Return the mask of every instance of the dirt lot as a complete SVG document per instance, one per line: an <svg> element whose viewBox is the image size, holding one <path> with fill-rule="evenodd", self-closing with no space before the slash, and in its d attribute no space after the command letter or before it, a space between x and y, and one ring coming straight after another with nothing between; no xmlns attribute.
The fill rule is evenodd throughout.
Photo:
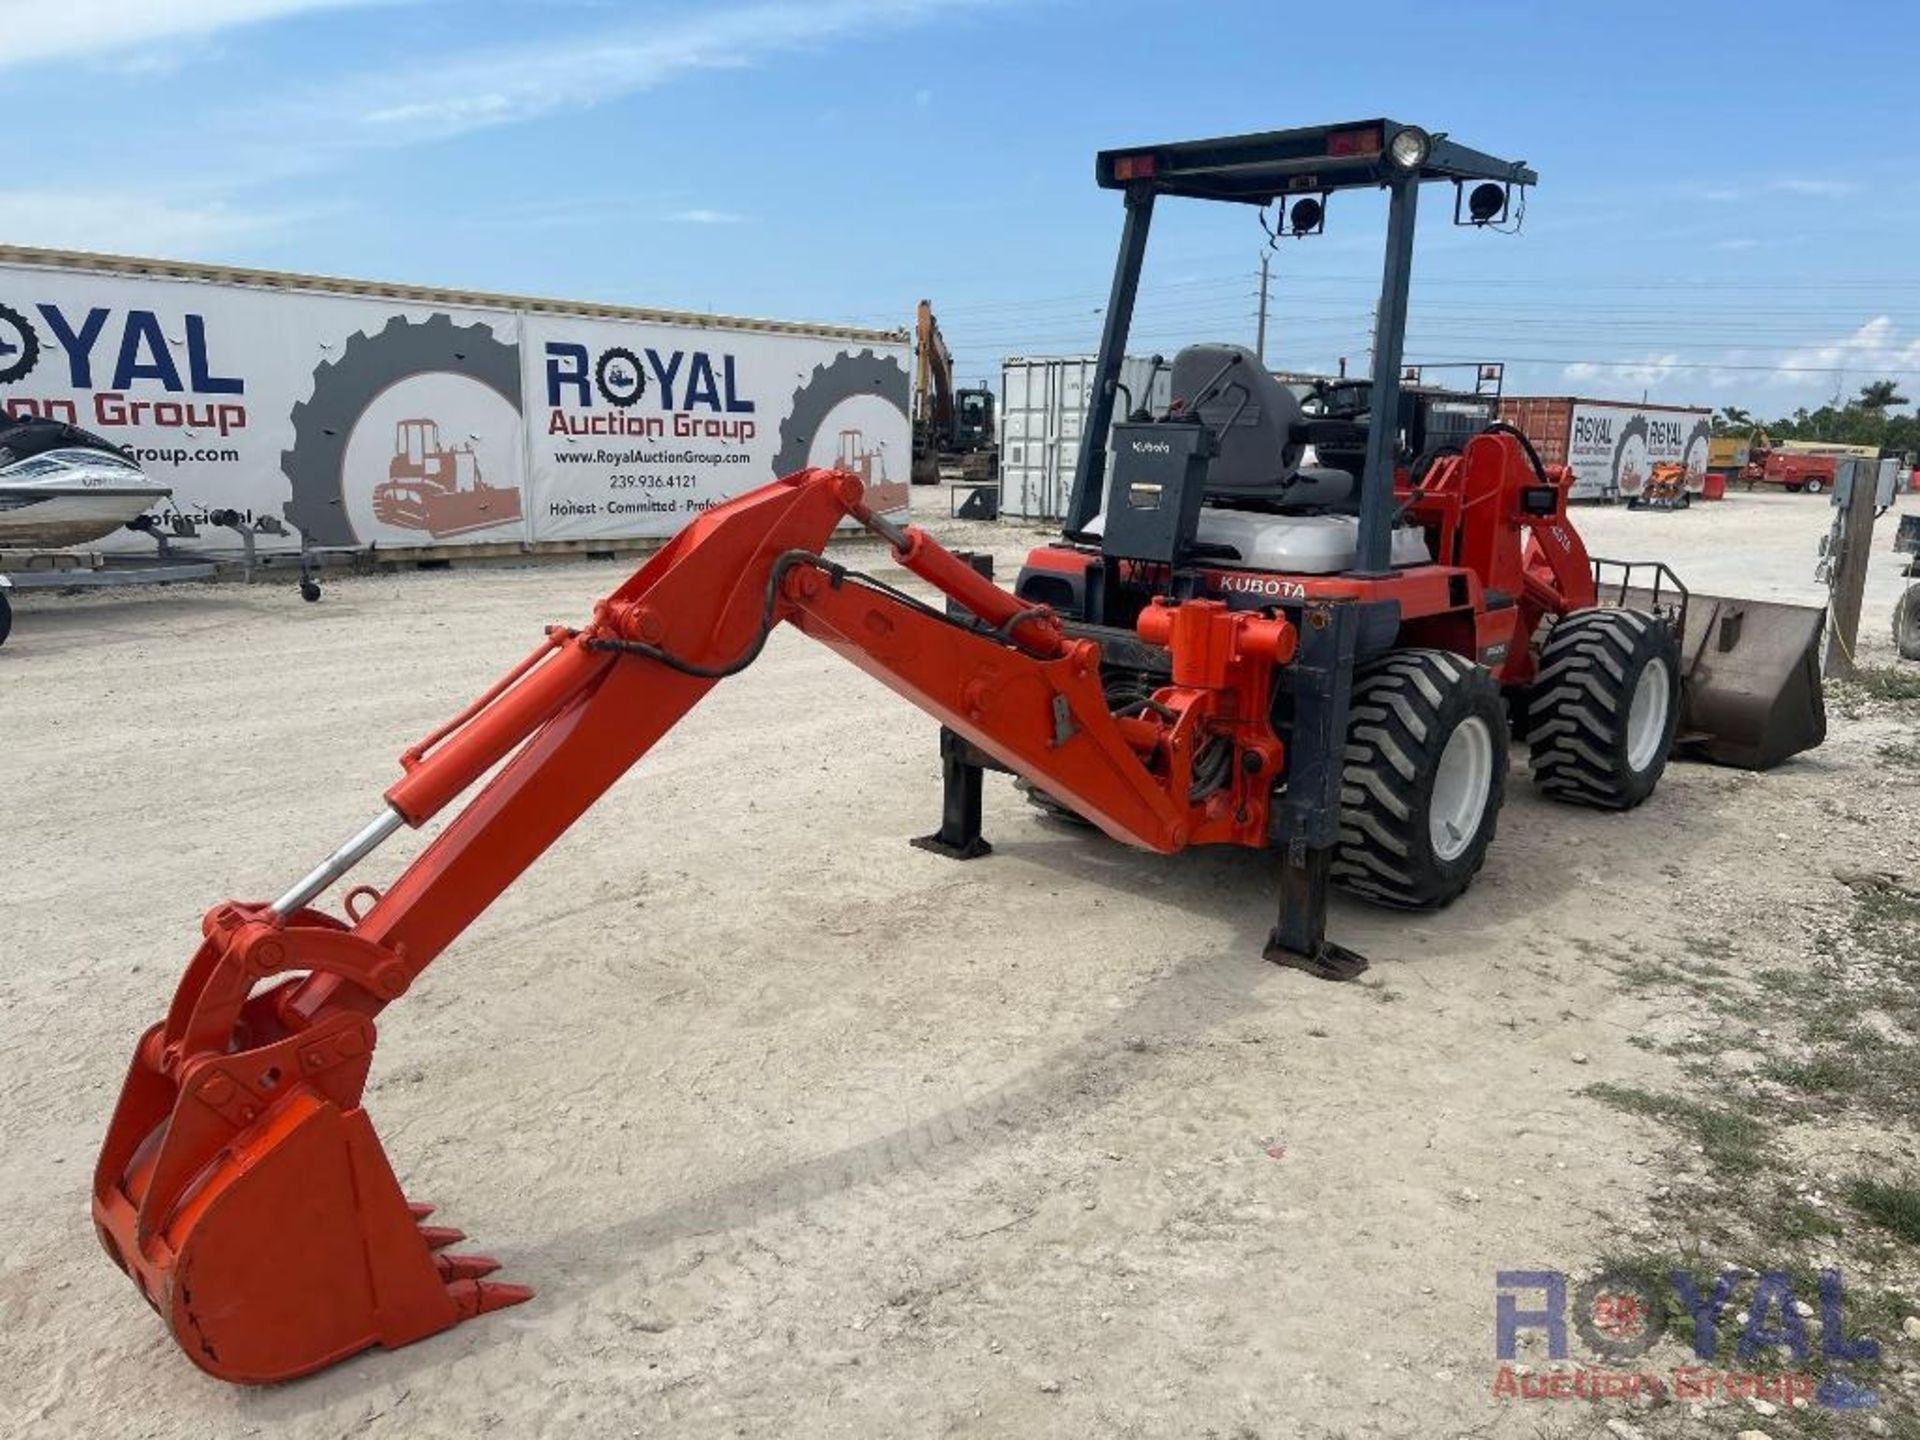
<svg viewBox="0 0 1920 1440"><path fill-rule="evenodd" d="M1650 805L1625 816L1570 811L1538 800L1518 763L1489 867L1461 904L1415 919L1338 901L1332 929L1375 962L1364 983L1336 987L1262 964L1271 865L1255 854L1138 855L1039 818L1003 780L988 789L989 861L960 866L906 846L938 818L934 725L800 636L780 634L750 674L724 685L461 941L387 1017L369 1105L404 1185L540 1293L532 1303L284 1388L238 1391L188 1365L93 1240L85 1203L91 1162L136 1034L158 1018L210 902L274 894L373 814L399 753L528 649L543 621L579 618L625 568L590 564L341 580L313 607L280 586L25 602L0 662L0 800L10 855L1 900L0 1429L10 1436L564 1435L1387 1436L1868 1433L1866 1416L1724 1404L1496 1399L1495 1273L1550 1268L1588 1276L1605 1256L1727 1258L1784 1242L1738 1218L1781 1195L1819 1219L1794 1255L1837 1260L1879 1307L1848 1315L1885 1345L1875 1421L1907 1434L1920 1373L1912 1258L1841 1192L1863 1173L1910 1185L1920 1168L1907 1101L1912 1012L1880 1004L1890 1068L1851 1091L1796 1089L1768 1066L1823 1053L1807 1026L1900 947L1872 948L1920 867L1910 704L1849 691L1825 748L1767 776L1676 765ZM1582 514L1593 550L1668 558L1699 589L1807 600L1827 505L1802 496L1748 495L1680 515ZM1868 658L1888 665L1886 618L1900 582L1885 520L1866 605ZM1721 1170L1711 1114L1758 1117L1741 1170ZM939 522L936 530L1015 558L1029 535ZM1831 959L1840 989L1793 988ZM363 878L390 875L400 841Z"/></svg>

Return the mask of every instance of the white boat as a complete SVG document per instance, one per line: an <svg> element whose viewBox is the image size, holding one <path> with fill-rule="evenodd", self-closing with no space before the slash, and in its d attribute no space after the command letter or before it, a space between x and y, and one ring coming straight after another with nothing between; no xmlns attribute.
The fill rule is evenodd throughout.
<svg viewBox="0 0 1920 1440"><path fill-rule="evenodd" d="M95 435L61 423L34 419L0 420L0 550L48 550L83 545L113 532L172 495L170 487L148 476L122 449Z"/></svg>

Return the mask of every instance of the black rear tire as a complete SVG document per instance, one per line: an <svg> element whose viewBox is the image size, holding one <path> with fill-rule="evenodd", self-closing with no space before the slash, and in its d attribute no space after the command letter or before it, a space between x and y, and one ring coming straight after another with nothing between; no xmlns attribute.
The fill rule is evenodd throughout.
<svg viewBox="0 0 1920 1440"><path fill-rule="evenodd" d="M1678 648L1672 630L1658 615L1633 610L1600 608L1573 612L1554 625L1541 649L1539 674L1529 697L1531 770L1536 785L1548 798L1603 809L1631 809L1651 795L1663 773L1677 726L1680 708ZM1657 715L1644 707L1665 706Z"/></svg>
<svg viewBox="0 0 1920 1440"><path fill-rule="evenodd" d="M1335 884L1363 898L1399 908L1430 909L1446 905L1469 887L1495 835L1509 761L1507 720L1501 690L1489 671L1451 652L1403 648L1359 667L1353 685L1343 775L1341 824L1330 872ZM1435 786L1456 735L1478 766L1458 805L1448 801L1452 777ZM1484 801L1476 808L1471 800L1484 782ZM1461 823L1448 825L1448 811Z"/></svg>
<svg viewBox="0 0 1920 1440"><path fill-rule="evenodd" d="M1892 619L1892 634L1898 652L1902 659L1920 660L1920 587L1910 583L1896 603ZM4 628L0 626L0 638L4 638Z"/></svg>
<svg viewBox="0 0 1920 1440"><path fill-rule="evenodd" d="M10 633L12 622L12 612L10 602L5 590L0 588L0 644L4 644Z"/></svg>

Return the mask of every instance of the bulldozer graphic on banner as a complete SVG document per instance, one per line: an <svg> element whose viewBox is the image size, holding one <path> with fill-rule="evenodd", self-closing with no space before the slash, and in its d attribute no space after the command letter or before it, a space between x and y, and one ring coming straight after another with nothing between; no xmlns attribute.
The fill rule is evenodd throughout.
<svg viewBox="0 0 1920 1440"><path fill-rule="evenodd" d="M857 476L867 488L874 508L881 510L904 507L907 502L907 492L904 483L889 480L882 446L868 444L864 432L858 428L840 428L834 468Z"/></svg>
<svg viewBox="0 0 1920 1440"><path fill-rule="evenodd" d="M404 529L424 531L437 540L518 521L523 517L519 489L489 485L480 472L478 458L471 443L455 446L443 444L439 424L430 418L408 418L396 423L395 445L386 480L373 489L373 514L381 523Z"/></svg>

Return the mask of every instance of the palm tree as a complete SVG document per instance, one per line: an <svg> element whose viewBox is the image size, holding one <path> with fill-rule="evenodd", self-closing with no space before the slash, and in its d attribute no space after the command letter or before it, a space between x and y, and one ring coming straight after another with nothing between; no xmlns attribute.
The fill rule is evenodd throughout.
<svg viewBox="0 0 1920 1440"><path fill-rule="evenodd" d="M1890 380L1875 380L1861 386L1859 396L1853 403L1856 408L1883 415L1886 410L1909 403L1907 397L1899 394L1897 382Z"/></svg>
<svg viewBox="0 0 1920 1440"><path fill-rule="evenodd" d="M1712 427L1716 434L1732 434L1749 432L1755 428L1756 423L1751 413L1738 406L1728 405L1723 407L1715 418Z"/></svg>

